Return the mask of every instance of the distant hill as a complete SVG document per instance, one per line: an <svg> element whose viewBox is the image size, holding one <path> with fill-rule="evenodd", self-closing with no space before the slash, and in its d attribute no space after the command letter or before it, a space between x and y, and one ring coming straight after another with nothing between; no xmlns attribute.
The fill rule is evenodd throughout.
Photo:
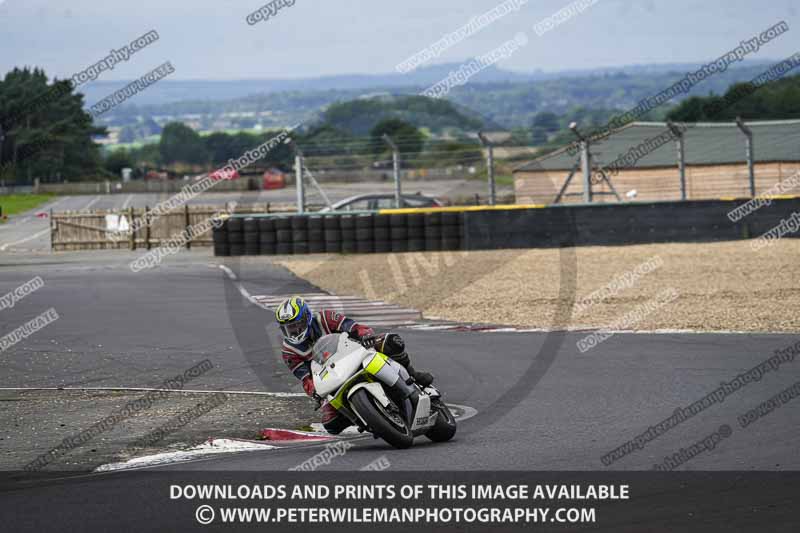
<svg viewBox="0 0 800 533"><path fill-rule="evenodd" d="M282 92L361 91L379 89L425 88L445 78L450 72L458 69L463 63L449 63L425 67L405 74L398 73L356 74L300 79L231 80L221 81L197 80L162 80L135 96L136 105L152 105L172 103L182 101L216 101L237 99L252 95ZM594 78L621 74L634 77L649 77L667 74L682 73L699 68L697 64L653 64L550 72L536 71L529 73L514 72L492 66L483 70L470 79L470 84L510 84L576 78ZM88 103L94 103L126 85L127 81L94 81L80 87ZM713 79L729 80L718 85L723 89L735 81L731 73L739 69L767 64L772 61L746 61Z"/></svg>
<svg viewBox="0 0 800 533"><path fill-rule="evenodd" d="M332 104L323 112L310 122L328 125L340 130L347 131L356 136L366 136L378 122L390 118L397 118L419 127L425 127L436 133L441 133L448 129L453 130L473 132L483 128L492 127L468 109L462 109L447 100L438 100L422 96L401 96L383 95Z"/></svg>
<svg viewBox="0 0 800 533"><path fill-rule="evenodd" d="M378 94L400 96L417 94L458 68L461 64L446 64L428 67L406 74L346 75L300 80L175 81L164 79L103 116L102 125L124 127L153 117L160 125L170 120L193 120L197 128L207 131L226 129L271 128L300 123L316 122L329 105ZM472 77L466 85L454 88L446 97L463 115L480 120L486 127L529 128L533 117L541 111L550 111L563 116L581 113L581 109L623 110L635 107L638 101L661 91L698 66L694 64L644 65L619 68L601 68L579 71L518 73L490 67ZM771 62L746 61L721 73L712 76L652 114L651 118L662 118L669 108L690 96L706 96L711 93L722 94L734 83L748 81L764 71ZM124 83L96 82L82 87L87 103L91 104L121 87Z"/></svg>

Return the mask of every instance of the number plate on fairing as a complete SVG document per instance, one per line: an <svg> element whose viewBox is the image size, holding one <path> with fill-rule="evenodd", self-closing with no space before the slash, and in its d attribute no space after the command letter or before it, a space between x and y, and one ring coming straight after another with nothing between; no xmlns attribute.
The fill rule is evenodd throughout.
<svg viewBox="0 0 800 533"><path fill-rule="evenodd" d="M412 431L430 426L435 420L435 413L431 413L430 404L430 399L427 394L420 394L419 399L414 417L414 422L411 429Z"/></svg>

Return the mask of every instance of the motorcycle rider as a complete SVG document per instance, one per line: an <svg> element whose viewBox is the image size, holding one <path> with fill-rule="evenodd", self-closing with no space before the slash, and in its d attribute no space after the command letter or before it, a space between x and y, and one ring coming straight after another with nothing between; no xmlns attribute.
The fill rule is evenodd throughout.
<svg viewBox="0 0 800 533"><path fill-rule="evenodd" d="M319 338L326 334L346 332L352 338L372 347L405 367L411 377L423 388L431 384L434 378L430 373L415 370L405 349L404 342L399 335L390 333L376 336L373 328L360 324L336 311L326 309L313 313L303 298L295 296L286 299L277 306L275 316L283 337L282 354L283 359L295 377L300 380L307 395L317 398L310 367L313 346ZM330 434L337 434L353 423L348 418L340 414L326 401L322 406L323 425Z"/></svg>

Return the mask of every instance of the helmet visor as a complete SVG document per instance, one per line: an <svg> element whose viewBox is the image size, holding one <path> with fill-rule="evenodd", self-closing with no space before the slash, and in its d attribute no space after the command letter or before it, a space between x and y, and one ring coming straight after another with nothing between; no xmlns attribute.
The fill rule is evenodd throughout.
<svg viewBox="0 0 800 533"><path fill-rule="evenodd" d="M297 341L304 340L308 329L308 322L302 317L294 322L280 326L284 336L290 340Z"/></svg>

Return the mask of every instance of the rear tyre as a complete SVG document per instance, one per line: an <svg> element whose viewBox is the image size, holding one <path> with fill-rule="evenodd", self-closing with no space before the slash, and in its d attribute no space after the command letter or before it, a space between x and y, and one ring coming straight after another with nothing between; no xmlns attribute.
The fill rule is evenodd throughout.
<svg viewBox="0 0 800 533"><path fill-rule="evenodd" d="M437 418L434 426L424 435L430 440L436 442L445 442L453 438L456 432L457 428L456 420L445 403L438 399L431 399L431 408L437 412Z"/></svg>
<svg viewBox="0 0 800 533"><path fill-rule="evenodd" d="M405 449L412 446L414 437L398 408L391 401L387 410L381 405L365 390L361 389L356 391L350 399L351 407L360 414L374 434L378 436L394 447L400 449Z"/></svg>

